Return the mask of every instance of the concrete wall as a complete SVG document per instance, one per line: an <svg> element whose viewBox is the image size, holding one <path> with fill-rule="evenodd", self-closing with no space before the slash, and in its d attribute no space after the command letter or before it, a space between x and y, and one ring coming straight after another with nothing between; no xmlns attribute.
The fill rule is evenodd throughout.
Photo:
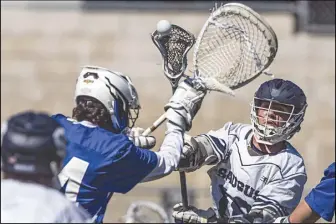
<svg viewBox="0 0 336 224"><path fill-rule="evenodd" d="M52 113L60 112L69 115L73 105L74 83L82 65L90 64L97 65L123 72L131 77L138 89L143 109L137 125L147 127L162 113L164 105L171 95L170 85L161 72L161 57L152 43L149 34L154 30L158 20L167 19L174 23L179 24L194 33L198 33L209 13L159 13L126 12L84 13L74 10L49 10L29 11L22 9L1 9L1 122L13 113L27 109L43 110ZM277 33L279 41L279 52L270 69L276 76L292 80L302 87L306 93L309 104L301 132L293 138L293 143L305 158L309 178L306 187L310 188L318 182L326 166L335 160L335 95L335 38L327 37L313 37L302 34L297 36L292 36L293 18L288 14L264 14L266 18ZM237 96L233 98L216 93L209 94L193 124L192 134L219 128L227 121L249 122L249 105L252 95L261 83L270 78L262 77L237 92ZM145 187L160 187L179 186L179 176L175 173L163 179L138 186L126 196L117 196L113 198L105 221L116 221L125 210L129 202L136 199L148 199L159 201L155 193ZM192 187L207 188L210 183L204 169L198 172L188 175L188 185ZM210 205L210 199L203 197L197 203L203 207ZM159 142L163 139L164 128L162 126L155 134ZM112 207L121 201L125 202L125 206Z"/></svg>

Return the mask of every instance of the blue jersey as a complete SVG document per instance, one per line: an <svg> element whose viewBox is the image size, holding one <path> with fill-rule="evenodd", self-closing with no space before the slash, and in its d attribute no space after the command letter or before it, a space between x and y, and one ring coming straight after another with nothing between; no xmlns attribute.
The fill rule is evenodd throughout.
<svg viewBox="0 0 336 224"><path fill-rule="evenodd" d="M324 219L330 222L332 221L332 218L335 212L335 162L333 162L324 172L324 176L321 180L319 184L314 188L312 190L306 197L305 200L312 210L318 214Z"/></svg>
<svg viewBox="0 0 336 224"><path fill-rule="evenodd" d="M94 218L96 222L102 222L108 202L114 192L121 193L125 193L129 191L156 167L158 160L157 155L151 151L138 148L124 134L116 134L96 126L87 126L75 121L60 114L51 116L65 128L66 136L68 142L67 151L62 170L58 176L62 186L61 190L70 200L75 202L85 208Z"/></svg>

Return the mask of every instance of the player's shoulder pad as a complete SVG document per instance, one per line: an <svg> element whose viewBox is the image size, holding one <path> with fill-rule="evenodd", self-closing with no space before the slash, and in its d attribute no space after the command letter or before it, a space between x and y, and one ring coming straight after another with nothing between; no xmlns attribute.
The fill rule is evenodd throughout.
<svg viewBox="0 0 336 224"><path fill-rule="evenodd" d="M303 157L300 154L289 142L286 142L287 149L281 152L279 156L283 157L277 160L281 162L280 163L282 174L284 179L297 175L302 175L306 176L306 171Z"/></svg>
<svg viewBox="0 0 336 224"><path fill-rule="evenodd" d="M246 135L250 133L251 133L252 129L251 125L239 123L228 122L226 123L225 123L223 127L218 130L214 131L212 130L208 132L208 134L216 137L220 138L224 136L231 136L239 139L241 138L245 138Z"/></svg>
<svg viewBox="0 0 336 224"><path fill-rule="evenodd" d="M104 129L99 127L93 129L87 129L91 131L90 136L91 137L87 139L79 136L81 144L87 146L87 148L94 148L108 160L112 158L115 161L120 159L127 155L130 151L134 149L134 145L125 134L117 134ZM87 130L86 133L90 133ZM76 138L76 136L73 137Z"/></svg>
<svg viewBox="0 0 336 224"><path fill-rule="evenodd" d="M125 152L130 149L134 146L133 142L129 140L129 139L126 135L122 134L115 134L111 132L103 130L105 131L103 135L101 137L107 149L108 147L114 151L117 150L119 154L123 152Z"/></svg>

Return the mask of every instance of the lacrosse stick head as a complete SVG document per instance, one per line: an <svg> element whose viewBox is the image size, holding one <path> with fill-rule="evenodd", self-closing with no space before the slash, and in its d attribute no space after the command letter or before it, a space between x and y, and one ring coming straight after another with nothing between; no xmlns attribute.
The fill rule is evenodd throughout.
<svg viewBox="0 0 336 224"><path fill-rule="evenodd" d="M195 38L193 34L189 32L177 25L171 24L170 30L167 32L159 32L158 30L154 31L151 35L152 40L160 52L163 60L163 68L165 76L169 79L173 87L176 87L180 78L181 78L185 71L187 67L187 54L193 46L195 42Z"/></svg>
<svg viewBox="0 0 336 224"><path fill-rule="evenodd" d="M278 47L277 36L269 24L257 13L250 8L240 3L228 3L214 8L210 16L204 25L196 41L193 56L194 76L200 78L206 89L211 90L218 91L234 95L233 90L241 87L247 84L256 78L266 70L272 62L276 55Z"/></svg>
<svg viewBox="0 0 336 224"><path fill-rule="evenodd" d="M125 223L169 223L168 215L167 214L162 207L152 202L148 201L136 201L131 204L127 211L125 216L122 217L122 221Z"/></svg>

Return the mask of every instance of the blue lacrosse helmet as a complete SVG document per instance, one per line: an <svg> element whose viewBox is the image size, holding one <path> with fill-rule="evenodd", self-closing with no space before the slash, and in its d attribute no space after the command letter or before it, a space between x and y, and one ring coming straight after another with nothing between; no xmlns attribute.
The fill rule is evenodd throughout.
<svg viewBox="0 0 336 224"><path fill-rule="evenodd" d="M300 130L300 126L304 118L305 112L308 105L306 97L302 89L291 81L280 79L273 79L263 83L255 93L251 106L251 120L256 138L258 142L270 145L292 138L294 134ZM268 110L264 118L271 120L269 116L270 111L287 114L288 119L280 122L278 121L281 125L275 127L266 123L262 124L260 122L257 111L259 109ZM275 104L281 104L289 108L289 111L280 111L271 108ZM267 108L261 106L263 102L267 102Z"/></svg>
<svg viewBox="0 0 336 224"><path fill-rule="evenodd" d="M47 113L38 113L30 111L19 113L14 115L2 124L1 131L1 148L2 170L7 173L11 173L27 175L38 175L54 177L58 174L61 163L65 155L66 142L64 134L64 129L53 119Z"/></svg>

